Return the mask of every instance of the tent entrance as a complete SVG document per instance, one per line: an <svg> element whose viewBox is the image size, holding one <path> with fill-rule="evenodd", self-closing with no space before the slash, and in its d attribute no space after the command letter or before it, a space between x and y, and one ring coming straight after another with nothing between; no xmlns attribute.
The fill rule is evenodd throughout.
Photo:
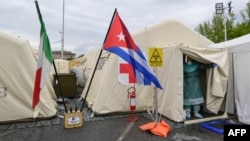
<svg viewBox="0 0 250 141"><path fill-rule="evenodd" d="M214 113L208 110L207 105L207 100L208 92L210 92L213 90L207 90L211 88L212 87L208 87L208 73L208 69L212 69L214 68L210 68L206 69L199 69L199 76L198 76L200 81L202 92L203 97L205 102L200 105L200 109L199 113L204 117L200 119L196 117L195 117L193 112L194 110L192 106L191 113L191 118L186 120L185 121L184 123L186 124L200 122L214 119L225 118L227 117L227 113L225 111L225 102L223 103L222 104L220 109L223 109L218 112L219 113ZM183 62L184 64L186 60L186 59L184 57ZM186 80L183 80L183 90L184 88L184 81ZM194 60L200 63L202 63L196 60ZM184 94L183 92L183 96L184 98ZM185 111L184 108L183 110Z"/></svg>

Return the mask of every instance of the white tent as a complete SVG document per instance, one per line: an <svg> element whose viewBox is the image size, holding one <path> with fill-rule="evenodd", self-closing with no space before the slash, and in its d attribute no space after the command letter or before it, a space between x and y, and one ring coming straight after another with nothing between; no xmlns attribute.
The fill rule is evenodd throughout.
<svg viewBox="0 0 250 141"><path fill-rule="evenodd" d="M54 61L57 72L58 73L69 73L70 71L69 65L69 61L68 60L56 59ZM54 75L55 71L53 67L52 66L51 70L52 68L51 73L53 73Z"/></svg>
<svg viewBox="0 0 250 141"><path fill-rule="evenodd" d="M207 87L206 106L211 112L217 114L222 105L226 91L227 73L228 66L227 57L227 49L208 49L204 47L214 43L177 21L173 20L168 20L148 27L133 34L135 41L145 54L149 47L159 47L163 49L163 67L157 68L157 76L164 88L162 91L158 89L158 99L159 103L158 110L163 115L174 121L180 122L184 121L183 114L184 113L183 106L183 71L182 64L183 58L183 53L188 55L195 59L204 63L214 63L218 64L218 68L207 71L209 82L213 81L213 83L208 83ZM95 74L89 90L85 88L91 83L89 78L82 95L83 99L87 95L86 101L87 101L89 107L97 114L105 114L117 112L126 112L130 111L129 106L129 102L127 90L131 86L119 84L117 75L118 73L118 59L116 55L110 54L104 59L106 60L101 68L97 70ZM148 109L154 109L155 103L154 96L155 94L153 85L149 86L136 86L136 105L137 111L144 111ZM96 52L95 59L98 57L98 52ZM210 85L212 84L218 84L216 85Z"/></svg>
<svg viewBox="0 0 250 141"><path fill-rule="evenodd" d="M179 99L174 102L181 102L177 105L173 104L169 108L165 107L165 109L158 107L161 114L172 119L176 121L181 121L182 117L183 108L182 107L182 90L183 92L182 85L183 71L182 66L183 62L182 57L183 53L188 55L198 61L205 63L213 63L220 64L218 70L208 71L207 74L207 79L211 79L208 77L214 77L214 75L218 75L219 79L215 80L213 83L218 85L220 90L216 95L215 93L216 91L211 92L216 85L210 87L212 88L207 90L206 102L204 106L212 112L217 114L221 106L223 107L222 101L224 98L226 91L225 87L226 89L228 70L228 60L227 49L221 49L221 52L203 49L210 45L214 44L214 43L197 32L189 28L178 21L174 20L166 20L153 25L152 25L141 30L133 34L133 36L138 46L140 46L146 53L149 47L164 47L172 46L172 52L169 47L166 55L164 52L164 58L166 62L165 67L161 68L157 68L158 79L162 77L165 73L166 76L168 71L170 77L163 77L163 78L168 79L169 86L164 87L170 87L171 91L167 90L164 93L169 95L171 99L165 99L162 94L158 94L159 105L165 105L165 103L172 103L173 96L177 93L171 90L177 90L178 88L181 100ZM210 118L209 119L218 118L223 118L227 116L225 112L222 116L220 115ZM175 106L179 105L179 111L176 111ZM174 43L184 45L178 45L175 47ZM173 82L179 82L174 85L172 86ZM164 69L162 73L160 73L160 69ZM185 123L192 123L192 121L188 121ZM210 88L209 83L206 87ZM207 120L207 119L198 120L198 121ZM188 54L186 50L190 50ZM211 93L212 97L208 97ZM170 64L174 64L171 67ZM176 78L172 77L176 75ZM176 87L179 86L179 88Z"/></svg>
<svg viewBox="0 0 250 141"><path fill-rule="evenodd" d="M40 101L35 109L32 109L32 99L35 76L35 73L37 68L37 64L36 59L32 52L32 51L28 42L19 38L2 31L0 31L0 73L0 116L0 122L10 122L30 119L31 118L46 118L50 117L55 116L57 111L56 108L55 95L50 78L47 83L43 88L41 92Z"/></svg>
<svg viewBox="0 0 250 141"><path fill-rule="evenodd" d="M248 124L250 124L250 103L249 105L250 98L249 94L248 94L250 90L249 83L250 85L250 76L249 74L250 70L250 66L248 65L250 60L250 34L248 34L228 41L208 46L210 48L228 48L229 50L229 68L228 87L227 94L228 96L227 101L228 105L227 105L229 114L230 113L235 113L235 109L236 111L240 122Z"/></svg>

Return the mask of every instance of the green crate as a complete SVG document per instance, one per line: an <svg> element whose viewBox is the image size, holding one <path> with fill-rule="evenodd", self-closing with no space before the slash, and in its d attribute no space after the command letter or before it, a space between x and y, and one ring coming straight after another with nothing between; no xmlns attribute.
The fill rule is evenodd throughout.
<svg viewBox="0 0 250 141"><path fill-rule="evenodd" d="M63 95L64 95L64 97L72 98L76 96L77 92L77 85L76 74L74 73L58 73L58 78L60 79L56 79L56 74L53 75L53 86L57 97L61 97L61 92L59 86L59 82L57 81L60 81L60 83Z"/></svg>

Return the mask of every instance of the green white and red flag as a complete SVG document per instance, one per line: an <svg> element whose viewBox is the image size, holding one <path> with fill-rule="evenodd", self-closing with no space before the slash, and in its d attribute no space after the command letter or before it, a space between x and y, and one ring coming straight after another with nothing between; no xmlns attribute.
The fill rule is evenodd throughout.
<svg viewBox="0 0 250 141"><path fill-rule="evenodd" d="M53 62L53 57L50 45L49 39L46 32L45 25L42 18L37 1L35 1L36 7L40 22L41 26L40 33L40 40L38 56L37 70L36 72L34 88L33 95L32 108L34 109L39 102L40 100L40 92L42 88L45 84L47 81L47 77L48 79L51 70L51 66Z"/></svg>

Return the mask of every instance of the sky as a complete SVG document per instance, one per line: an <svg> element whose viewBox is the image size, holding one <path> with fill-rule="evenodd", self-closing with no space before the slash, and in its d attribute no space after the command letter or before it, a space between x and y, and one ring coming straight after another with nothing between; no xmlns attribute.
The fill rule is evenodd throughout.
<svg viewBox="0 0 250 141"><path fill-rule="evenodd" d="M93 48L101 47L103 43L106 34L115 9L116 8L122 20L131 34L146 27L168 19L175 19L192 29L205 21L211 21L212 18L215 11L215 3L223 3L225 8L230 0L37 0L46 28L47 33L50 41L52 50L62 50L62 38L64 41L63 50L76 53L76 57L86 53ZM36 9L34 0L0 0L0 29L28 41L33 47L38 48L40 37L40 25ZM236 21L241 21L240 11L246 9L246 5L249 0L232 0L232 10L236 15ZM62 30L64 34L62 35Z"/></svg>

